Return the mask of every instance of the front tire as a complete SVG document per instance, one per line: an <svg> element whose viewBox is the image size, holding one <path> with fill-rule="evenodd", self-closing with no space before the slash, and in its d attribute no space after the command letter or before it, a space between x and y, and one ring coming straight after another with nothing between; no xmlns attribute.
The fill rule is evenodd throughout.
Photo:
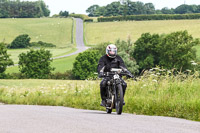
<svg viewBox="0 0 200 133"><path fill-rule="evenodd" d="M123 107L123 90L121 84L118 84L116 89L115 100L115 105L117 114L120 115L122 113Z"/></svg>

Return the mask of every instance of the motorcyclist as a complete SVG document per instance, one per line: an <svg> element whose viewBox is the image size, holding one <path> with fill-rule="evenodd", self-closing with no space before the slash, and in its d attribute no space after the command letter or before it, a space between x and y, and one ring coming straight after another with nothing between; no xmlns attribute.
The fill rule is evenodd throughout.
<svg viewBox="0 0 200 133"><path fill-rule="evenodd" d="M97 69L98 69L98 74L100 75L104 72L110 72L111 68L122 68L125 72L129 73L130 77L133 75L127 70L127 69L125 65L123 60L122 59L118 54L117 56L117 47L113 44L111 44L106 47L106 55L102 56L99 61ZM105 106L106 104L106 86L109 79L110 81L109 77L104 77L100 84L100 91L102 102L101 101L101 106ZM127 85L125 81L121 79L122 81L123 95L124 97L125 93ZM125 105L125 103L123 100L123 104Z"/></svg>

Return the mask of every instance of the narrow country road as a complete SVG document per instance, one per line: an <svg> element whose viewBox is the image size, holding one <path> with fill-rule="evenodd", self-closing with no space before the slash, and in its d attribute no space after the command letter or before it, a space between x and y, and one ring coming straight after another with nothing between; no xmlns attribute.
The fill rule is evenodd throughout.
<svg viewBox="0 0 200 133"><path fill-rule="evenodd" d="M116 115L116 113L108 114L102 111L96 111L77 109L56 106L43 106L21 105L0 105L0 133L200 133L200 122L196 122L187 120L174 118L157 116L148 116L128 114Z"/></svg>
<svg viewBox="0 0 200 133"><path fill-rule="evenodd" d="M83 40L83 20L79 18L75 18L76 24L76 39L77 49L79 49L75 52L65 55L57 57L52 58L55 59L66 57L73 55L75 55L84 51L90 47L86 47Z"/></svg>

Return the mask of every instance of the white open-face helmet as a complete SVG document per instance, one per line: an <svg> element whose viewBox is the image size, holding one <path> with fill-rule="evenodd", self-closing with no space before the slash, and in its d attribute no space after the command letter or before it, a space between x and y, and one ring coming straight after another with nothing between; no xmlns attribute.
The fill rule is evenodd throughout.
<svg viewBox="0 0 200 133"><path fill-rule="evenodd" d="M115 58L117 54L117 47L113 44L111 44L107 46L106 51L107 56L111 58Z"/></svg>

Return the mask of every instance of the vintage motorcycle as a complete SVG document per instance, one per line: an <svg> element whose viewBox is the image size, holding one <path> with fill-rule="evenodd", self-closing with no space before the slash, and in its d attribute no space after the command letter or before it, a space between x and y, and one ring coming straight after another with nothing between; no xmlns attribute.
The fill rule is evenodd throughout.
<svg viewBox="0 0 200 133"><path fill-rule="evenodd" d="M120 115L122 113L123 107L123 101L124 101L123 97L122 80L121 78L122 76L133 77L133 76L130 72L126 71L123 70L125 69L113 68L112 67L111 72L105 72L101 73L101 77L109 77L110 80L107 83L107 89L106 106L106 112L108 113L112 113L112 109L116 109L117 114Z"/></svg>

